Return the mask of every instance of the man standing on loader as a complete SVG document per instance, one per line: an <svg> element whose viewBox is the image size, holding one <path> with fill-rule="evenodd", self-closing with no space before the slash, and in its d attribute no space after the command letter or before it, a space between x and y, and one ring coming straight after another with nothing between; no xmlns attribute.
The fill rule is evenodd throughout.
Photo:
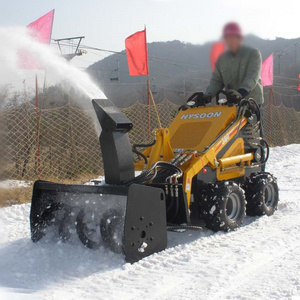
<svg viewBox="0 0 300 300"><path fill-rule="evenodd" d="M260 77L262 60L261 57L261 53L256 49L248 47L243 45L243 35L240 26L236 23L227 23L223 29L223 36L227 50L227 51L220 56L217 61L208 87L206 93L214 97L219 90L226 88L227 96L232 102L238 103L242 98L253 98L260 107L263 102L263 92L262 83Z"/></svg>

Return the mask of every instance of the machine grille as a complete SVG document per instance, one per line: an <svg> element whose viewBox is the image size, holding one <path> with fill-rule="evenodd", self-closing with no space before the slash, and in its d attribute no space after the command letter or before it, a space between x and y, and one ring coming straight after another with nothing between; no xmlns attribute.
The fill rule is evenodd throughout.
<svg viewBox="0 0 300 300"><path fill-rule="evenodd" d="M202 150L202 142L207 133L208 132L211 125L211 122L205 122L201 122L185 123L181 125L173 135L171 139L171 145L173 149L180 148L189 149Z"/></svg>

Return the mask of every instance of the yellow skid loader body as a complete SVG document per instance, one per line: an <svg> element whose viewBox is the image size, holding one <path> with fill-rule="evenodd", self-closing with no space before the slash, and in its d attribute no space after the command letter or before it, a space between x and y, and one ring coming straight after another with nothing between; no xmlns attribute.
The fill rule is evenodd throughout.
<svg viewBox="0 0 300 300"><path fill-rule="evenodd" d="M141 152L149 159L146 167L143 161L138 161L135 165L135 170L140 171L150 168L155 162L160 161L171 162L175 160L179 161L178 165L182 170L184 174L183 179L183 186L187 196L188 207L190 206L192 183L193 178L201 171L206 172L206 166L216 171L217 176L217 180L227 180L244 176L245 172L245 166L248 166L254 158L252 153L245 153L244 146L244 140L236 136L247 123L247 119L243 117L236 119L237 111L237 106L215 106L213 107L197 107L179 111L169 128L155 129L156 143L152 146L145 149ZM233 144L228 148L226 146L230 141Z"/></svg>

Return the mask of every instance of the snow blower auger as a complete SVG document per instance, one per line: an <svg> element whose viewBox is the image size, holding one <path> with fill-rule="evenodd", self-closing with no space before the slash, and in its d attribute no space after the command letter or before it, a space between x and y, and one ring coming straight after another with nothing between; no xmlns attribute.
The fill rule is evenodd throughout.
<svg viewBox="0 0 300 300"><path fill-rule="evenodd" d="M250 215L271 215L276 210L278 202L278 190L276 179L270 174L263 171L269 154L268 146L261 134L260 110L254 99L242 100L238 104L226 99L219 99L219 95L227 92L221 91L217 94L217 106L209 106L207 99L202 93L195 93L179 111L169 128L155 129L153 143L130 146L128 132L132 127L131 123L109 100L93 100L93 104L102 129L100 140L105 172L105 184L85 185L69 185L38 181L34 185L30 218L32 241L37 242L44 236L55 236L66 242L77 235L80 241L89 248L97 249L102 245L117 253L124 253L128 262L134 262L148 255L165 249L167 245L167 229L172 230L191 228L200 228L204 220L207 227L215 231L222 230L226 231L233 230L241 225L246 211ZM134 170L142 171L140 175L134 176Z"/></svg>

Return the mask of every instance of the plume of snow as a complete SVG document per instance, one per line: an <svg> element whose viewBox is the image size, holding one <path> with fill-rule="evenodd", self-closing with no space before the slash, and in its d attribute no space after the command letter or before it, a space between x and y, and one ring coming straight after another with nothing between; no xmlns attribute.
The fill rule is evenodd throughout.
<svg viewBox="0 0 300 300"><path fill-rule="evenodd" d="M88 75L70 64L62 57L58 56L52 48L46 45L36 42L31 38L27 29L18 27L2 27L0 30L0 40L4 46L1 49L1 56L0 81L0 85L8 84L16 78L21 78L27 71L20 69L20 54L23 50L31 54L29 55L34 58L34 62L44 69L46 69L57 82L68 82L71 86L75 88L91 99L106 99L105 95L96 84L92 81Z"/></svg>

